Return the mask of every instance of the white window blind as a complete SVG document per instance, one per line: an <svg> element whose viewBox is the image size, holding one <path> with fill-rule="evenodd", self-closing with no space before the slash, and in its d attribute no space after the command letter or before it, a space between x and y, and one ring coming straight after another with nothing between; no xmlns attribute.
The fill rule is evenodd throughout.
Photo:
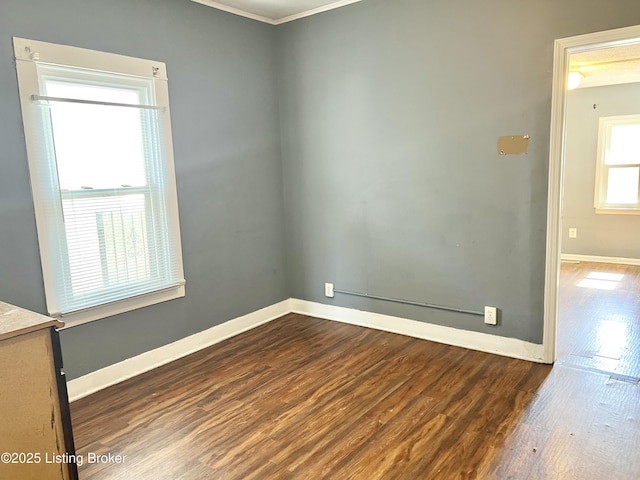
<svg viewBox="0 0 640 480"><path fill-rule="evenodd" d="M33 41L14 39L25 130L48 308L50 315L68 317L73 321L87 321L185 295L184 288L166 80L157 76L164 64Z"/></svg>

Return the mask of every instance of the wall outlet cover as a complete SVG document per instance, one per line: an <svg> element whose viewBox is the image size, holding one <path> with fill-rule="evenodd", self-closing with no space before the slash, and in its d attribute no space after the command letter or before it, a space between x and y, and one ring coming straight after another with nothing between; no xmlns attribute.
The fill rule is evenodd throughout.
<svg viewBox="0 0 640 480"><path fill-rule="evenodd" d="M331 298L335 297L334 292L334 284L332 283L325 283L325 296Z"/></svg>
<svg viewBox="0 0 640 480"><path fill-rule="evenodd" d="M490 325L497 325L498 309L495 307L489 306L485 306L484 309L484 323Z"/></svg>

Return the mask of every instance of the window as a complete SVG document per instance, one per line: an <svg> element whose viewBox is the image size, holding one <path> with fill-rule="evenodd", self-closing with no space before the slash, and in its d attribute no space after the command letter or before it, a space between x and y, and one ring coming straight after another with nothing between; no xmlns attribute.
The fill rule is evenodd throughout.
<svg viewBox="0 0 640 480"><path fill-rule="evenodd" d="M596 174L596 188L594 205L597 213L640 213L640 115L629 115L625 116L602 117L599 124L598 151Z"/></svg>
<svg viewBox="0 0 640 480"><path fill-rule="evenodd" d="M70 326L183 296L184 288L168 102L166 69L163 63L29 40L14 38L17 70L48 311L51 316L62 317Z"/></svg>

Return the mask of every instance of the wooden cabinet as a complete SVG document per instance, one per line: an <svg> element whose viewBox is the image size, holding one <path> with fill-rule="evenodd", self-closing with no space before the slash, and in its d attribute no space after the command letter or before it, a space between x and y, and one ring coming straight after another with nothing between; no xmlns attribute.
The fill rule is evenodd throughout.
<svg viewBox="0 0 640 480"><path fill-rule="evenodd" d="M0 302L0 456L0 478L19 480L77 480L77 472L66 383L62 370L62 358L57 328L64 325L57 320Z"/></svg>

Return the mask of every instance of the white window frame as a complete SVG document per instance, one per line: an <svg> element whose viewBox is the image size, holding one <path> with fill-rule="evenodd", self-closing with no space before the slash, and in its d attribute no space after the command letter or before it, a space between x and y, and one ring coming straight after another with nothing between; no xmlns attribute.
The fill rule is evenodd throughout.
<svg viewBox="0 0 640 480"><path fill-rule="evenodd" d="M62 319L68 327L111 316L184 296L185 286L182 259L175 174L169 110L169 100L166 67L164 63L85 49L14 37L14 48L27 151L47 306L50 315ZM50 123L42 113L42 102L37 100L41 89L38 68L39 64L85 69L89 71L124 75L152 81L153 98L149 99L151 107L163 111L158 116L161 146L164 153L157 168L161 168L164 176L165 214L161 219L166 228L167 241L173 245L172 279L164 286L156 290L97 305L89 305L66 312L60 312L61 289L54 265L60 263L55 259L52 245L60 242L50 237L64 231L61 205L56 216L51 214L51 209L44 206L51 203L51 195L58 195L61 204L61 190L49 187L52 183L51 166L46 173L47 163L43 158L53 156L46 153L51 148L42 144L43 132L50 132ZM57 183L57 174L53 180Z"/></svg>
<svg viewBox="0 0 640 480"><path fill-rule="evenodd" d="M609 171L613 168L636 167L640 170L640 157L637 164L606 165L606 159L610 148L612 127L624 125L640 125L640 114L630 115L600 117L599 122L597 152L594 203L594 209L597 214L625 214L640 215L640 185L639 183L638 199L636 204L617 204L607 203L607 197L608 179Z"/></svg>

